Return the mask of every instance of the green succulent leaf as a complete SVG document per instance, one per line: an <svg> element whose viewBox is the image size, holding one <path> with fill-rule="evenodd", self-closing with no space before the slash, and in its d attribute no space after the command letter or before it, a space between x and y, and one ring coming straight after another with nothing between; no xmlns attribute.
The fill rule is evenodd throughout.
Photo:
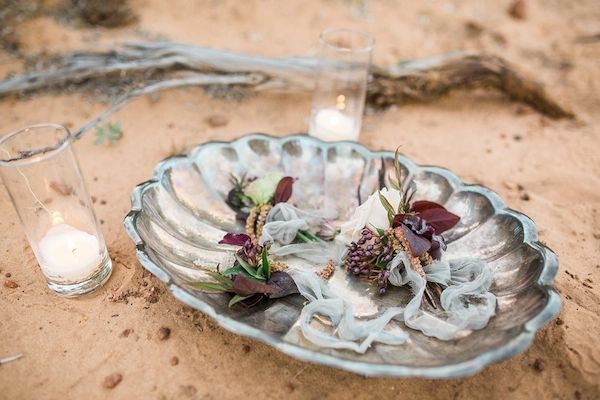
<svg viewBox="0 0 600 400"><path fill-rule="evenodd" d="M302 230L298 230L297 234L295 239L301 243L310 243L314 241L306 234L307 232Z"/></svg>
<svg viewBox="0 0 600 400"><path fill-rule="evenodd" d="M256 271L257 271L255 276L262 282L266 281L266 277L263 272L262 267L263 266L259 266Z"/></svg>
<svg viewBox="0 0 600 400"><path fill-rule="evenodd" d="M394 166L396 178L394 182L395 189L399 191L400 195L400 199L397 210L397 214L407 213L410 208L409 204L411 200L407 198L407 194L403 187L403 181L402 170L400 162L400 155L399 153L400 147L398 147L395 152L394 161Z"/></svg>
<svg viewBox="0 0 600 400"><path fill-rule="evenodd" d="M268 255L267 248L265 247L262 253L262 258L261 269L264 276L268 279L270 278L271 274L270 264L268 260Z"/></svg>
<svg viewBox="0 0 600 400"><path fill-rule="evenodd" d="M232 173L230 176L229 181L233 187L233 188L237 189L241 191L243 190L245 185L246 185L246 173L244 173L239 177Z"/></svg>
<svg viewBox="0 0 600 400"><path fill-rule="evenodd" d="M240 274L249 279L256 281L260 283L265 283L266 281L266 279L264 278L258 277L251 275L247 272L244 270L242 270Z"/></svg>
<svg viewBox="0 0 600 400"><path fill-rule="evenodd" d="M228 193L226 200L225 200L227 204L235 210L240 210L244 207L248 207L253 205L252 200L247 196L243 193L247 184L246 175L245 173L238 177L232 173L229 178L232 189Z"/></svg>
<svg viewBox="0 0 600 400"><path fill-rule="evenodd" d="M389 183L391 188L398 191L401 191L401 187L399 183L394 179L390 178Z"/></svg>
<svg viewBox="0 0 600 400"><path fill-rule="evenodd" d="M225 288L230 289L234 286L232 280L225 276L217 272L211 271L207 273Z"/></svg>
<svg viewBox="0 0 600 400"><path fill-rule="evenodd" d="M394 164L395 172L396 182L400 188L399 190L401 190L402 186L402 171L399 159L400 156L399 151L400 147L398 147L395 152L394 159Z"/></svg>
<svg viewBox="0 0 600 400"><path fill-rule="evenodd" d="M232 267L229 268L224 271L223 271L222 275L225 276L229 277L234 276L242 272L244 270L243 269L239 264L238 266L237 264Z"/></svg>
<svg viewBox="0 0 600 400"><path fill-rule="evenodd" d="M323 242L323 240L319 237L308 230L299 230L298 233L302 233L303 236L308 239L309 242Z"/></svg>
<svg viewBox="0 0 600 400"><path fill-rule="evenodd" d="M113 145L123 137L123 132L121 128L120 121L113 122L107 121L106 122L97 126L96 131L96 136L94 144L99 145L106 143Z"/></svg>
<svg viewBox="0 0 600 400"><path fill-rule="evenodd" d="M378 192L379 194L379 198L381 203L385 209L386 210L388 219L390 223L391 224L394 218L395 214L394 208L393 207L385 197L380 193L382 192Z"/></svg>
<svg viewBox="0 0 600 400"><path fill-rule="evenodd" d="M233 288L233 281L229 278L220 274L220 273L213 271L209 271L208 274L215 281L206 281L194 282L189 285L196 288L204 292L211 293L218 293L231 291Z"/></svg>
<svg viewBox="0 0 600 400"><path fill-rule="evenodd" d="M208 293L221 293L226 292L229 290L219 283L215 282L194 282L189 285L203 292Z"/></svg>
<svg viewBox="0 0 600 400"><path fill-rule="evenodd" d="M244 272L245 272L252 278L261 282L265 281L264 277L259 274L258 271L249 264L244 260L237 254L236 253L235 257L240 266L243 268Z"/></svg>
<svg viewBox="0 0 600 400"><path fill-rule="evenodd" d="M241 296L236 294L236 295L233 296L229 302L228 306L231 307L236 304L252 296L253 295L245 296Z"/></svg>

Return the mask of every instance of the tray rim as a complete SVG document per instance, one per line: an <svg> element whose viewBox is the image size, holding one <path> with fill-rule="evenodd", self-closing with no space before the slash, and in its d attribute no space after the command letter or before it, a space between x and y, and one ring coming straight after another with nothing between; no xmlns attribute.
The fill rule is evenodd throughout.
<svg viewBox="0 0 600 400"><path fill-rule="evenodd" d="M194 296L184 288L177 285L161 267L151 260L146 245L138 233L135 222L142 209L142 194L149 188L159 183L161 177L171 164L193 157L202 147L227 144L243 140L264 139L278 141L286 141L296 139L313 141L323 148L340 142L349 145L355 150L370 157L393 157L393 151L374 151L359 143L348 141L326 142L303 133L281 136L275 136L263 133L250 133L228 141L208 141L195 146L188 154L177 155L166 158L157 164L150 179L139 184L133 190L131 196L132 207L124 219L125 230L136 246L136 255L141 264L164 283L175 298L209 316L225 329L233 333L259 340L288 355L307 362L325 365L366 376L407 377L418 377L439 379L468 376L480 371L489 365L512 357L525 351L533 342L535 333L559 314L561 305L560 297L553 285L559 266L558 258L552 250L538 240L537 228L533 220L522 213L508 207L497 193L482 185L464 183L451 171L443 167L428 165L417 165L405 156L401 156L403 164L407 165L411 174L424 170L438 173L457 189L466 189L480 193L489 200L496 214L507 214L513 216L522 224L524 232L524 242L540 254L544 264L535 284L547 294L547 302L543 309L537 314L524 323L520 334L501 346L459 363L440 366L413 367L400 365L373 363L342 359L294 344L285 342L256 328L220 314L212 307Z"/></svg>

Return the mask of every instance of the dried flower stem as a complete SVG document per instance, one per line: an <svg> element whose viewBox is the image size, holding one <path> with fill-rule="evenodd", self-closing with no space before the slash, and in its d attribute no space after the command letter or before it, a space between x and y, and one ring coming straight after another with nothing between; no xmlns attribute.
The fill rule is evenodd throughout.
<svg viewBox="0 0 600 400"><path fill-rule="evenodd" d="M426 275L419 258L414 256L413 252L408 241L405 237L402 229L398 227L394 229L394 235L400 242L406 251L410 260L412 268L425 280L426 284L424 293L427 300L431 305L433 307L437 309L435 298L431 293L430 289L427 282Z"/></svg>
<svg viewBox="0 0 600 400"><path fill-rule="evenodd" d="M284 262L269 260L270 268L272 273L275 272L279 272L283 271L288 268L287 264L283 263Z"/></svg>
<svg viewBox="0 0 600 400"><path fill-rule="evenodd" d="M325 280L327 280L332 276L335 271L335 268L336 264L334 260L329 260L329 262L320 270L316 272L316 275Z"/></svg>
<svg viewBox="0 0 600 400"><path fill-rule="evenodd" d="M424 270L419 259L413 255L412 250L408 241L405 237L402 229L398 227L394 229L394 235L400 242L406 251L408 255L410 261L413 268L421 277L425 279L426 275Z"/></svg>
<svg viewBox="0 0 600 400"><path fill-rule="evenodd" d="M273 205L267 204L261 204L263 205L258 205L252 208L246 220L246 225L245 227L246 233L251 239L254 244L257 244L262 234L263 228L266 222L266 219Z"/></svg>
<svg viewBox="0 0 600 400"><path fill-rule="evenodd" d="M251 239L253 243L256 243L257 239L255 232L255 227L258 215L259 212L258 207L255 207L251 208L248 216L246 220L246 224L245 229L247 234Z"/></svg>
<svg viewBox="0 0 600 400"><path fill-rule="evenodd" d="M259 240L262 235L262 231L264 226L266 222L266 219L268 214L272 208L273 207L269 204L264 204L259 207L259 214L257 219L256 224L255 230L256 240Z"/></svg>

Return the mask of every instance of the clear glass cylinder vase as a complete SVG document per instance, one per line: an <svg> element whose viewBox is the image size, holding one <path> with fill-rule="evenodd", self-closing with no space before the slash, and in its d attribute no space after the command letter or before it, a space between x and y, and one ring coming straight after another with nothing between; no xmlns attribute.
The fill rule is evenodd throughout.
<svg viewBox="0 0 600 400"><path fill-rule="evenodd" d="M50 289L61 295L75 296L87 293L101 286L109 277L112 271L112 264L83 179L72 145L72 137L67 129L59 125L46 124L28 127L8 134L0 138L0 175L21 221L25 232Z"/></svg>
<svg viewBox="0 0 600 400"><path fill-rule="evenodd" d="M366 96L366 92L374 40L368 35L359 31L347 29L333 29L324 31L320 34L320 43L315 91L313 97L309 131L311 135L327 141L346 140L356 141L359 137Z"/></svg>

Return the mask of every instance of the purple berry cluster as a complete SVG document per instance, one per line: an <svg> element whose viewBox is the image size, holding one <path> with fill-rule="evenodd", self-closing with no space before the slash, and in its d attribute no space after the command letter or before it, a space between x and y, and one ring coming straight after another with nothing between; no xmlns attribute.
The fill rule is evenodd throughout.
<svg viewBox="0 0 600 400"><path fill-rule="evenodd" d="M355 242L351 242L348 248L348 252L344 261L344 266L349 273L373 279L377 284L379 294L384 294L386 290L389 273L386 266L394 258L394 252L391 239L386 233L380 236L366 227L361 233L360 238Z"/></svg>
<svg viewBox="0 0 600 400"><path fill-rule="evenodd" d="M382 269L384 270L380 270L375 276L374 279L377 285L379 295L383 295L386 293L387 289L388 280L389 274L389 270L385 269Z"/></svg>

